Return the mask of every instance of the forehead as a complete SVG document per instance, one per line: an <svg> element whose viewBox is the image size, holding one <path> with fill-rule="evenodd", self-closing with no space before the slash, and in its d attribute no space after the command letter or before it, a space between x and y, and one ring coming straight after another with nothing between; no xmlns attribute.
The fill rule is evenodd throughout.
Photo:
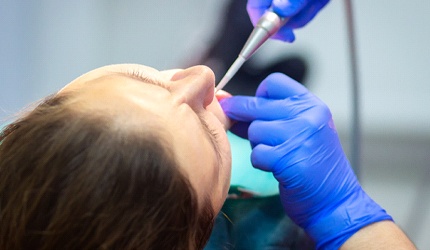
<svg viewBox="0 0 430 250"><path fill-rule="evenodd" d="M169 98L170 93L162 88L151 84L147 84L130 77L117 73L109 73L96 77L91 77L89 81L75 81L76 85L68 85L72 88L64 88L58 95L67 95L68 97L65 103L69 108L85 115L91 116L95 115L99 116L103 116L106 122L103 126L118 132L135 133L149 132L153 134L163 134L164 139L171 140L169 131L165 124L171 123L167 120L174 115L173 108Z"/></svg>

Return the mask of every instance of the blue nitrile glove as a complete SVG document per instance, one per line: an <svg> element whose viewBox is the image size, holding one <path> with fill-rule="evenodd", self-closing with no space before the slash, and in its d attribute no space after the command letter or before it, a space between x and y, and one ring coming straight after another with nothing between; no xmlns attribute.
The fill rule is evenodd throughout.
<svg viewBox="0 0 430 250"><path fill-rule="evenodd" d="M319 249L337 249L352 235L365 225L382 220L393 220L390 216L364 192L351 168L342 148L329 109L323 102L294 80L280 73L275 73L266 78L260 85L255 97L237 96L221 100L221 105L225 113L232 119L238 122L230 130L240 136L247 137L253 148L251 155L251 159L253 166L259 169L272 172L279 183L280 193L285 212L314 239Z"/></svg>
<svg viewBox="0 0 430 250"><path fill-rule="evenodd" d="M292 30L298 28L302 27L312 20L317 13L330 1L328 0L248 0L247 5L247 10L253 24L256 25L260 17L270 8L272 8L274 12L281 16L290 18L286 25L279 30L272 38L288 42L292 42L295 40L295 36Z"/></svg>

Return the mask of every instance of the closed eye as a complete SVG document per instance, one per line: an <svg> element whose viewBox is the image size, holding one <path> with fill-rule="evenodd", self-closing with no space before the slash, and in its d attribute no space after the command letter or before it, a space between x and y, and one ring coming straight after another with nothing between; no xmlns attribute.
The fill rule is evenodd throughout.
<svg viewBox="0 0 430 250"><path fill-rule="evenodd" d="M222 159L219 146L220 145L219 136L219 135L216 130L210 128L208 124L204 118L199 115L198 116L200 121L213 146L219 162L223 161L222 160Z"/></svg>

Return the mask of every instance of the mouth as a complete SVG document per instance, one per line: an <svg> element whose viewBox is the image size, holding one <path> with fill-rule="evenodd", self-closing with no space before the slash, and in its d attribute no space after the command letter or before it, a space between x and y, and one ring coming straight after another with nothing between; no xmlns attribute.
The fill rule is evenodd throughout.
<svg viewBox="0 0 430 250"><path fill-rule="evenodd" d="M223 124L224 130L227 131L232 125L232 121L225 115L220 106L218 115L215 116L217 116L219 121ZM215 93L215 98L216 98L218 102L226 98L232 97L232 95L226 91L220 90Z"/></svg>
<svg viewBox="0 0 430 250"><path fill-rule="evenodd" d="M232 97L233 96L229 93L225 91L221 90L220 90L216 92L215 95L216 99L219 101L226 98Z"/></svg>

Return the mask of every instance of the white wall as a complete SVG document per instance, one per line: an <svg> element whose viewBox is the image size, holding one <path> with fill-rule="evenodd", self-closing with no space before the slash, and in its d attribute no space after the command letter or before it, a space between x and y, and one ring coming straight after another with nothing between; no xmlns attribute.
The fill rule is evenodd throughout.
<svg viewBox="0 0 430 250"><path fill-rule="evenodd" d="M78 76L94 68L108 64L129 62L149 65L159 69L175 68L197 56L212 37L222 16L221 10L226 1L208 0L171 1L165 0L152 1L138 0L113 1L91 0L60 1L52 0L28 1L22 0L0 0L0 121L32 102L57 90ZM357 27L357 38L361 88L361 98L364 133L377 136L394 137L400 134L409 138L420 138L420 143L430 144L430 72L428 68L430 64L430 29L430 2L418 0L405 1L397 0L360 0L354 2ZM334 0L304 29L297 31L297 40L293 45L272 41L255 55L263 63L282 55L299 54L306 56L310 66L310 74L307 81L311 89L327 103L332 111L339 130L348 132L351 119L350 97L351 93L346 36L346 28L343 1ZM415 237L423 250L430 244L423 235ZM395 211L398 207L398 202L387 202L386 206ZM376 185L377 179L372 187L378 187L372 192L388 198L377 191L385 188ZM429 156L421 154L421 166ZM383 169L384 174L390 174L390 169ZM403 152L405 160L412 157ZM377 166L379 162L366 161ZM420 181L412 178L411 183Z"/></svg>
<svg viewBox="0 0 430 250"><path fill-rule="evenodd" d="M430 137L430 113L427 109L430 105L430 71L428 67L430 63L430 31L427 27L430 23L430 2L420 1L383 0L377 1L362 0L353 2L356 25L359 66L359 76L361 84L361 99L364 130L377 133L401 133L424 134ZM334 114L336 122L341 129L347 126L350 119L350 98L351 94L346 27L343 1L334 0L317 16L315 21L311 23L304 29L297 31L297 41L292 45L287 45L276 43L276 49L271 52L275 54L282 51L286 54L299 51L308 55L312 63L311 68L312 72L309 81L313 91L328 103Z"/></svg>
<svg viewBox="0 0 430 250"><path fill-rule="evenodd" d="M9 116L24 106L57 90L78 76L94 68L113 63L141 63L160 69L179 67L187 57L192 56L197 39L204 43L205 35L213 32L216 22L215 17L220 6L212 4L196 0L183 2L162 0L155 2L137 0L121 1L95 1L77 0L73 2L49 0L38 1L10 0L0 0L0 120Z"/></svg>
<svg viewBox="0 0 430 250"><path fill-rule="evenodd" d="M99 66L112 63L133 62L150 65L161 69L182 66L182 62L194 57L210 39L222 16L218 15L225 1L206 0L170 1L164 0L153 2L136 0L120 1L89 1L79 0L71 2L57 1L9 1L1 0L0 5L0 106L2 110L0 118L45 95L54 91L82 73ZM364 130L368 132L430 134L430 113L424 108L430 106L430 83L430 70L426 69L430 62L430 32L426 27L430 22L430 3L418 1L383 0L379 1L361 0L354 3L357 26L357 38L361 88L361 99ZM346 38L345 16L342 1L333 0L305 29L297 31L297 40L293 45L274 42L264 47L256 56L261 58L262 63L279 55L298 53L306 55L311 64L311 72L308 81L313 91L328 103L333 112L339 129L348 128L350 120L350 84Z"/></svg>

